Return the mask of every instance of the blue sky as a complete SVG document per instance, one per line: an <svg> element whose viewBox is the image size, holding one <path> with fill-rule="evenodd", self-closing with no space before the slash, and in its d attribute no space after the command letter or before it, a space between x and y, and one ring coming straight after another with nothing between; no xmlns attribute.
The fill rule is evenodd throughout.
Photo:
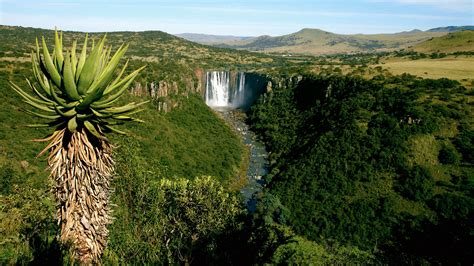
<svg viewBox="0 0 474 266"><path fill-rule="evenodd" d="M63 1L39 0L0 0L0 24L5 25L27 26L51 29L55 27L65 30L92 31L111 31L128 30L132 31L159 30L174 34L187 32L226 35L251 36L264 35L281 35L291 33L304 28L317 28L333 32L346 34L359 33L389 33L410 30L415 28L424 30L435 27L453 25L474 25L474 11L473 0L321 0L252 0L221 1L181 0L138 0L134 1L116 0L99 1L89 0Z"/></svg>

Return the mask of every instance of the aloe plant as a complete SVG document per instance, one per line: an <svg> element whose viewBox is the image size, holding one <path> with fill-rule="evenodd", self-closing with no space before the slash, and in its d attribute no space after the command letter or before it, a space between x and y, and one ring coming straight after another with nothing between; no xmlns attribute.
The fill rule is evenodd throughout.
<svg viewBox="0 0 474 266"><path fill-rule="evenodd" d="M73 257L80 263L90 264L98 261L107 244L108 233L107 226L112 220L110 204L110 182L114 173L114 161L112 157L113 146L105 134L111 132L126 134L114 126L125 121L143 122L130 116L142 110L137 108L146 102L127 104L123 106L115 106L118 100L144 67L138 69L124 76L129 61L118 71L119 62L129 45L123 45L111 56L112 47L105 47L106 35L96 43L92 40L92 46L88 54L88 35L86 34L81 54L76 54L76 41L72 43L72 48L64 53L63 34L56 31L54 51L50 54L43 36L41 40L41 49L37 38L36 43L36 52L32 52L32 60L33 80L27 79L29 93L10 81L11 88L22 97L23 102L37 110L23 110L27 113L48 121L44 123L28 125L32 127L52 127L54 130L50 136L36 140L49 142L37 156L49 152L48 163L51 172L50 177L53 182L53 191L57 204L57 218L61 229L60 240L71 247Z"/></svg>

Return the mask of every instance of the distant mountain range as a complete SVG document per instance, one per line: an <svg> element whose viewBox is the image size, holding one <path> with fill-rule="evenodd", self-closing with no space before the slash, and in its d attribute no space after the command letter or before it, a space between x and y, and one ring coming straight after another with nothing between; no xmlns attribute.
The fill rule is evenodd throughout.
<svg viewBox="0 0 474 266"><path fill-rule="evenodd" d="M176 34L175 36L177 36L187 40L203 44L215 44L226 43L236 41L242 41L253 38L254 37L246 37L227 35L212 35L193 33L184 33L180 34Z"/></svg>
<svg viewBox="0 0 474 266"><path fill-rule="evenodd" d="M474 30L474 26L449 26L445 27L442 27L434 28L426 31L429 32L453 32L465 30Z"/></svg>
<svg viewBox="0 0 474 266"><path fill-rule="evenodd" d="M180 34L176 36L195 42L226 48L230 48L264 52L309 54L316 55L324 54L387 51L411 47L428 40L445 35L451 32L467 30L474 30L474 26L446 26L423 31L417 29L398 33L388 34L353 34L349 35L332 33L318 29L311 29L307 28L291 34L273 37L267 35L255 37L226 36L197 34Z"/></svg>

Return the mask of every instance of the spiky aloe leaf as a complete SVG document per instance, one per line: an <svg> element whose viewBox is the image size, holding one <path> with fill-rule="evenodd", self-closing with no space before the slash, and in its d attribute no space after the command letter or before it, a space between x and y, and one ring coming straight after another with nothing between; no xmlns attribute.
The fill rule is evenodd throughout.
<svg viewBox="0 0 474 266"><path fill-rule="evenodd" d="M77 112L73 107L73 109L65 110L57 106L55 106L55 111L63 117L68 118L75 116L76 116ZM67 109L66 107L65 109Z"/></svg>
<svg viewBox="0 0 474 266"><path fill-rule="evenodd" d="M69 102L69 103L65 100L57 95L56 90L53 88L51 88L51 95L55 102L62 106L66 108L70 108L74 107L78 105L78 102Z"/></svg>
<svg viewBox="0 0 474 266"><path fill-rule="evenodd" d="M84 93L88 91L91 84L94 80L94 78L98 75L97 70L99 66L99 62L105 40L105 35L100 43L94 47L90 55L86 59L79 78L78 85L78 90Z"/></svg>
<svg viewBox="0 0 474 266"><path fill-rule="evenodd" d="M76 70L77 64L76 50L77 42L78 41L74 40L72 45L71 52L71 62L72 72L75 76ZM73 78L75 82L75 77L74 78Z"/></svg>
<svg viewBox="0 0 474 266"><path fill-rule="evenodd" d="M150 101L146 101L137 104L135 103L131 103L124 106L118 107L112 107L105 109L104 109L100 111L104 113L117 114L121 114L129 112L136 109L140 106L149 102Z"/></svg>
<svg viewBox="0 0 474 266"><path fill-rule="evenodd" d="M86 108L94 101L101 98L106 87L106 86L111 80L120 60L126 51L129 46L123 46L119 48L97 80L93 82L89 89L88 89L86 97L84 99L78 107L79 108Z"/></svg>
<svg viewBox="0 0 474 266"><path fill-rule="evenodd" d="M39 61L39 57L40 58L38 54L36 58L35 56L32 52L32 63L33 73L36 80L40 86L41 89L50 97L51 97L51 94L49 84L45 83L45 78L44 74L40 73L39 69L38 68L37 57Z"/></svg>
<svg viewBox="0 0 474 266"><path fill-rule="evenodd" d="M56 60L56 68L60 71L58 72L62 71L63 66L64 58L62 51L62 32L60 33L61 37L59 39L58 34L58 33L55 29L55 53L54 53Z"/></svg>
<svg viewBox="0 0 474 266"><path fill-rule="evenodd" d="M134 71L128 75L120 81L110 86L104 90L104 94L102 95L107 95L112 93L113 92L117 89L122 90L125 86L125 90L127 88L136 77L146 66L144 66Z"/></svg>
<svg viewBox="0 0 474 266"><path fill-rule="evenodd" d="M72 68L71 60L71 56L67 52L65 60L64 58L63 81L63 86L65 94L72 100L77 100L81 99L81 98L77 91Z"/></svg>
<svg viewBox="0 0 474 266"><path fill-rule="evenodd" d="M23 91L23 90L14 83L10 81L10 87L25 100L42 106L45 108L46 108L51 105L50 104L49 102L39 99L36 98ZM38 109L40 109L39 107Z"/></svg>
<svg viewBox="0 0 474 266"><path fill-rule="evenodd" d="M104 128L112 132L117 133L123 135L129 135L126 132L119 130L113 127L108 125L104 125Z"/></svg>
<svg viewBox="0 0 474 266"><path fill-rule="evenodd" d="M121 59L129 47L123 43L112 56L112 47L105 47L106 35L96 43L93 39L93 46L89 54L87 45L88 41L88 35L86 35L80 57L76 58L76 50L77 42L73 40L72 49L63 54L63 50L67 50L63 45L63 34L56 31L54 37L54 49L50 55L44 36L41 40L41 48L37 38L36 43L36 53L32 52L32 67L35 84L27 80L29 91L25 91L15 84L11 83L12 89L23 98L24 103L42 112L26 110L27 113L40 118L53 120L49 125L73 132L86 130L94 137L105 140L104 132L113 132L117 133L122 132L115 128L111 129L104 127L117 124L112 121L141 121L130 116L142 110L138 108L147 102L132 103L121 106L115 106L117 101L144 68L142 67L123 77L128 64L127 60L117 77L113 78Z"/></svg>
<svg viewBox="0 0 474 266"><path fill-rule="evenodd" d="M61 86L61 77L58 71L54 65L51 57L48 50L44 37L42 38L43 54L43 58L45 66L47 73L56 86L59 87Z"/></svg>
<svg viewBox="0 0 474 266"><path fill-rule="evenodd" d="M25 109L22 109L22 111L31 115L41 118L52 120L56 120L62 116L58 115L47 115L39 113Z"/></svg>
<svg viewBox="0 0 474 266"><path fill-rule="evenodd" d="M100 133L99 132L92 123L86 120L85 122L84 120L84 125L91 134L100 139L106 140L105 136L104 136Z"/></svg>
<svg viewBox="0 0 474 266"><path fill-rule="evenodd" d="M88 35L89 34L86 34L84 42L83 47L79 60L77 64L77 69L75 75L75 79L77 83L82 72L83 67L86 60L87 47ZM84 95L85 91L86 88L79 88L78 86L78 90L79 94Z"/></svg>

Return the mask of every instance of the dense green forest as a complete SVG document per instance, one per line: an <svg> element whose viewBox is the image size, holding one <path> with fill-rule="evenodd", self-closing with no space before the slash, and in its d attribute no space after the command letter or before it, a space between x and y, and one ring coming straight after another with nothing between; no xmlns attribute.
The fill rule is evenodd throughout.
<svg viewBox="0 0 474 266"><path fill-rule="evenodd" d="M271 153L271 174L265 179L270 183L266 192L283 202L289 213L284 223L293 228L295 232L319 243L330 241L354 246L373 253L381 263L412 264L427 263L466 264L472 262L474 258L469 244L473 242L474 200L473 151L474 132L472 126L472 89L466 89L457 82L445 79L435 80L422 80L409 75L389 78L378 76L370 80L347 76L305 76L297 86L276 90L262 97L252 109L249 119L255 131L262 137Z"/></svg>

